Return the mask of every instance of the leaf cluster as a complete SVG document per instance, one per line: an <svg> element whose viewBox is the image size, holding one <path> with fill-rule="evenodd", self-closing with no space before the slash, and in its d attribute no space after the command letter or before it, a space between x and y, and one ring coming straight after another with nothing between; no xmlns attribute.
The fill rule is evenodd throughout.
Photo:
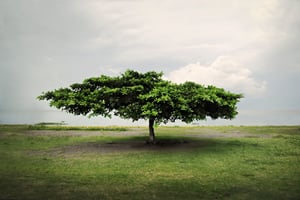
<svg viewBox="0 0 300 200"><path fill-rule="evenodd" d="M55 90L42 93L38 98L40 100L46 100L50 101L50 105L76 115L100 116L109 117L114 115L135 121L141 119L153 119L158 123L179 120L189 123L195 120L201 120L210 117L214 119L220 118L231 119L237 115L236 104L242 96L241 94L235 94L213 86L205 86L192 82L186 82L182 84L176 84L162 79L163 74L152 71L144 73L140 73L132 70L127 70L126 72L116 77L112 77L104 75L86 79L81 83L75 83L66 88L60 88Z"/></svg>

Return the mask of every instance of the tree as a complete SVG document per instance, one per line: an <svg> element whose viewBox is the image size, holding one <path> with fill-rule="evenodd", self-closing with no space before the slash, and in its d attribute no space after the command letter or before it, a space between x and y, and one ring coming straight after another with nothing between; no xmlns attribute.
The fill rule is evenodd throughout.
<svg viewBox="0 0 300 200"><path fill-rule="evenodd" d="M176 84L162 79L163 74L152 71L144 73L140 73L132 70L127 70L126 72L116 77L112 77L103 75L86 79L81 83L75 83L66 88L60 88L52 91L44 92L37 98L40 100L46 100L50 101L50 105L76 115L100 116L109 117L115 115L125 119L131 119L134 121L141 119L149 120L149 139L151 143L155 142L154 123L166 123L169 121L181 120L184 122L189 123L195 120L202 120L208 117L215 119L219 118L230 119L234 118L237 114L236 105L242 95L232 93L223 89L212 86L205 86L192 82L186 82L182 84Z"/></svg>

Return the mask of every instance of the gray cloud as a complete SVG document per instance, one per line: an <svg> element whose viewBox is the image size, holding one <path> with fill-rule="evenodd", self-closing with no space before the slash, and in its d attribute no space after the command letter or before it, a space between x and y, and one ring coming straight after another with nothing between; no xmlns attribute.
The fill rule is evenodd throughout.
<svg viewBox="0 0 300 200"><path fill-rule="evenodd" d="M211 66L218 57L230 57L232 61L248 68L252 73L249 80L266 81L268 87L259 98L244 98L240 104L241 109L261 109L265 107L269 109L299 109L300 94L296 91L299 84L300 66L300 46L298 37L300 24L300 2L295 0L288 1L278 0L236 1L238 0L218 1L194 0L186 2L181 0L169 1L119 1L47 0L43 1L37 0L18 1L14 0L1 0L0 8L0 123L7 119L1 110L49 110L47 103L38 101L34 98L43 91L65 86L91 76L96 76L103 73L108 74L117 74L128 68L144 71L151 70L163 71L168 74L190 64L199 62L204 66ZM44 115L42 120L48 120ZM41 113L35 115L41 117Z"/></svg>

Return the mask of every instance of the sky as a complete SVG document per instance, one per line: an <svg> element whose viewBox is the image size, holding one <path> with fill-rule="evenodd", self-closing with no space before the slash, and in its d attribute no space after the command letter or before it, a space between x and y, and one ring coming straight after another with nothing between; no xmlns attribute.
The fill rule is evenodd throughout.
<svg viewBox="0 0 300 200"><path fill-rule="evenodd" d="M55 122L64 121L69 124L80 125L137 125L146 123L142 121L135 123L117 118L107 119L100 117L89 118L82 116L74 116L50 107L47 102L35 99L41 92L68 86L75 82L80 82L86 78L102 75L117 76L130 68L141 72L152 71L164 72L164 78L177 83L192 81L202 84L218 86L230 91L244 94L244 98L238 103L238 116L232 120L210 120L195 122L200 125L300 125L300 119L300 10L300 1L294 0L137 0L0 0L0 124Z"/></svg>

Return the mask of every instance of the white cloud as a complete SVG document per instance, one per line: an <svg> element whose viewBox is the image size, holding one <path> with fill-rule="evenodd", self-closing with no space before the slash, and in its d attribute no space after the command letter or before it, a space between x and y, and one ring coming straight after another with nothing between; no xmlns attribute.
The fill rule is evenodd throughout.
<svg viewBox="0 0 300 200"><path fill-rule="evenodd" d="M190 64L173 71L169 73L166 78L175 82L180 83L187 81L193 81L201 84L208 85L213 85L227 89L231 91L245 94L247 96L255 96L260 95L264 93L266 89L266 82L257 80L252 77L252 72L248 68L244 66L240 63L235 61L232 57L224 56L219 56L214 62L209 65L201 65L200 63Z"/></svg>

